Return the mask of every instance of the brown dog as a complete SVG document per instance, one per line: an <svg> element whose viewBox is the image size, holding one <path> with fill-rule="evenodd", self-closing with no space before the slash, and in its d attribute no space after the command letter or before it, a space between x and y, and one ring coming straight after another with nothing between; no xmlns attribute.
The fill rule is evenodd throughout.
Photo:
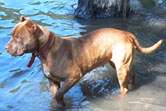
<svg viewBox="0 0 166 111"><path fill-rule="evenodd" d="M49 79L50 83L50 88L52 93L55 97L58 103L64 105L63 97L66 92L75 84L88 72L97 67L109 62L112 66L116 69L120 87L121 94L124 95L128 92L128 84L132 84L134 75L130 74L134 53L136 48L139 52L148 54L156 50L162 44L163 40L158 41L157 43L150 47L146 48L141 47L135 37L132 33L111 28L105 28L94 31L79 38L75 38L65 37L61 38L55 35L47 29L35 23L29 19L25 17L21 17L19 22L14 29L12 37L10 41L7 46L7 50L11 55L16 56L20 56L26 53L32 53L32 57L29 66L32 64L36 56L40 58L45 76ZM64 81L64 83L60 86L60 81Z"/></svg>

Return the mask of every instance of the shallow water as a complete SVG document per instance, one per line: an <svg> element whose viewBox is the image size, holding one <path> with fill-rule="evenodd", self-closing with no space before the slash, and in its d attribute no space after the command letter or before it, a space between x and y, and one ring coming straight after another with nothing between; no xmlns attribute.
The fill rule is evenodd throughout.
<svg viewBox="0 0 166 111"><path fill-rule="evenodd" d="M39 23L47 27L55 33L62 36L69 36L78 37L83 34L102 27L112 27L127 30L134 33L137 37L137 38L143 46L149 46L161 38L166 38L166 9L149 8L144 13L136 14L128 20L114 19L88 20L81 20L73 18L74 9L76 6L77 0L60 0L16 0L18 1L10 0L1 0L0 3L0 73L0 111L52 111L57 109L53 102L48 87L48 81L43 75L41 71L40 61L36 60L31 69L26 67L31 54L27 54L21 57L11 57L5 50L5 46L11 36L12 29L17 22L18 22L21 15L27 16ZM149 55L137 54L135 58L134 70L136 74L137 80L136 88L132 91L122 100L117 99L118 92L118 83L113 69L107 66L103 66L94 70L89 73L76 85L65 95L65 100L67 104L67 110L78 111L76 110L83 111L165 111L166 109L166 69L166 46L164 43L159 50L154 53Z"/></svg>

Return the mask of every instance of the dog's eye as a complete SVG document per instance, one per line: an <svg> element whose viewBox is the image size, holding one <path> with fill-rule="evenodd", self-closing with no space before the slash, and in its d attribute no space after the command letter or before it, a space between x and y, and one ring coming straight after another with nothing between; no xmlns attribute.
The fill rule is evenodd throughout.
<svg viewBox="0 0 166 111"><path fill-rule="evenodd" d="M16 39L18 38L14 37L13 40L16 41L18 41Z"/></svg>

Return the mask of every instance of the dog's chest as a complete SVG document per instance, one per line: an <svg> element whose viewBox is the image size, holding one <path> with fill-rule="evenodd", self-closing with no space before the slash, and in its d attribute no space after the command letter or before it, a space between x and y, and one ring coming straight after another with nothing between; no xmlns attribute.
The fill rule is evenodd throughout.
<svg viewBox="0 0 166 111"><path fill-rule="evenodd" d="M48 78L51 76L50 72L48 68L44 63L43 65L43 71L44 75Z"/></svg>
<svg viewBox="0 0 166 111"><path fill-rule="evenodd" d="M59 73L55 71L50 69L51 68L44 64L42 66L43 68L43 72L46 78L51 79L49 80L62 81L60 80L64 81L64 77L65 79L64 75Z"/></svg>

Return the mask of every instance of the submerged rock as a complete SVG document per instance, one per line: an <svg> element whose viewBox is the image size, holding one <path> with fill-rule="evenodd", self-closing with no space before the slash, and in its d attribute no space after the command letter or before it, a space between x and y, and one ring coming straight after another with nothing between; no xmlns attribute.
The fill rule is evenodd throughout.
<svg viewBox="0 0 166 111"><path fill-rule="evenodd" d="M80 84L81 86L82 91L84 95L89 97L104 96L108 94L112 94L116 91L117 91L119 87L117 79L115 72L109 70L108 67L107 67L103 66L105 67L100 67L96 69L95 69L88 74L84 77Z"/></svg>

